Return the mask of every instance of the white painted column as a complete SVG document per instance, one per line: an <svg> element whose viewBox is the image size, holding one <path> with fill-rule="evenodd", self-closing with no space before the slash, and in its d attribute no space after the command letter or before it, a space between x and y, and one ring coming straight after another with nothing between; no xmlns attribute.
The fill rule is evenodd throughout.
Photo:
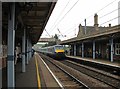
<svg viewBox="0 0 120 89"><path fill-rule="evenodd" d="M0 2L0 61L2 61L3 54L2 45L2 2ZM2 89L2 62L0 62L0 89Z"/></svg>
<svg viewBox="0 0 120 89"><path fill-rule="evenodd" d="M84 56L84 43L82 41L82 59Z"/></svg>
<svg viewBox="0 0 120 89"><path fill-rule="evenodd" d="M110 39L111 49L111 62L113 62L113 38Z"/></svg>
<svg viewBox="0 0 120 89"><path fill-rule="evenodd" d="M29 52L30 50L29 56L30 54L30 60L32 56L32 47L31 49L32 45L30 40L30 43L29 50L30 48Z"/></svg>
<svg viewBox="0 0 120 89"><path fill-rule="evenodd" d="M29 53L28 50L29 52L28 47L29 49L28 44L28 37L27 39L27 55L26 64L30 63L29 62L28 59L29 61Z"/></svg>
<svg viewBox="0 0 120 89"><path fill-rule="evenodd" d="M28 59L30 62L30 38L28 41Z"/></svg>
<svg viewBox="0 0 120 89"><path fill-rule="evenodd" d="M30 56L30 60L32 56L31 55L31 42L30 40L30 44L29 48L30 52L29 51Z"/></svg>
<svg viewBox="0 0 120 89"><path fill-rule="evenodd" d="M15 71L14 64L14 57L15 53L14 55L15 43L14 45L15 41L15 28L14 30L15 26L15 3L11 3L10 8L11 6L10 10L11 9L8 15L8 48L7 63L7 85L8 89L10 89L8 88L14 89L15 85L15 72L14 69Z"/></svg>
<svg viewBox="0 0 120 89"><path fill-rule="evenodd" d="M95 41L93 41L93 59L95 59Z"/></svg>
<svg viewBox="0 0 120 89"><path fill-rule="evenodd" d="M76 44L74 44L74 56L76 56Z"/></svg>
<svg viewBox="0 0 120 89"><path fill-rule="evenodd" d="M24 28L24 33L22 34L24 34L22 38L22 72L25 72L26 71L25 60L25 49L26 37L26 30Z"/></svg>

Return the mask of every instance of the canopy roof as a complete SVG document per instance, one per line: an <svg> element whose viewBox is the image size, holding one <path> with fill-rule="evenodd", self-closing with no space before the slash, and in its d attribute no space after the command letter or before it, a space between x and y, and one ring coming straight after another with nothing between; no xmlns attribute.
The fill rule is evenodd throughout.
<svg viewBox="0 0 120 89"><path fill-rule="evenodd" d="M38 43L37 42L39 39L45 27L52 12L55 6L56 2L15 2L16 14L15 26L16 34L16 42L19 43L20 43L22 39L21 40L23 33L23 29L26 29L27 37L31 40L32 44ZM8 36L7 35L7 33L6 35L8 28L8 15L10 10L9 8L11 7L9 7L11 3L9 2L3 2L2 5L2 26L4 35Z"/></svg>

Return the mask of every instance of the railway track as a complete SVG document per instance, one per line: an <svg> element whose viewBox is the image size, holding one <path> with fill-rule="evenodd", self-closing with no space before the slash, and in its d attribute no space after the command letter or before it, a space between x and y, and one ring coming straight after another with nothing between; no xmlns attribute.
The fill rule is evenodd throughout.
<svg viewBox="0 0 120 89"><path fill-rule="evenodd" d="M108 65L100 64L93 62L82 60L77 59L68 57L65 58L67 59L74 62L84 65L95 68L109 73L115 75L120 76L120 66L119 68L117 67L112 66ZM91 66L91 65L92 65L93 66Z"/></svg>
<svg viewBox="0 0 120 89"><path fill-rule="evenodd" d="M53 63L51 64L57 67L61 67L59 69L61 70L61 69L65 69L61 71L66 71L66 73L69 73L67 75L73 76L75 78L71 80L74 81L76 81L76 79L81 81L80 82L76 82L77 84L81 84L82 83L88 87L86 88L94 89L98 88L107 89L105 88L110 89L116 89L116 87L111 86L111 85L97 79L86 74L81 72L81 71L78 70L78 66L76 70L72 65L74 64L69 65L64 63L66 62L67 63L65 60L61 61L58 61L51 58L44 56L46 55L40 55L44 58L43 59L47 60L46 61L47 62ZM63 84L63 81L62 80L66 79L62 77L63 78L59 78L59 75L59 74L57 76L57 73L60 73L58 71L58 69L55 69L56 72L57 70L57 72L55 73L57 77L58 77ZM48 60L45 59L49 59L49 62ZM66 82L68 85L67 81ZM82 88L77 88L80 89ZM71 86L70 84L69 86ZM84 89L83 87L82 89Z"/></svg>
<svg viewBox="0 0 120 89"><path fill-rule="evenodd" d="M109 85L116 89L120 89L120 77L118 76L113 75L103 71L97 70L94 68L89 67L84 65L81 65L77 63L66 60L65 61L61 61L62 63L75 69L83 73L96 79Z"/></svg>
<svg viewBox="0 0 120 89"><path fill-rule="evenodd" d="M52 71L57 77L61 82L64 88L62 89L90 89L88 86L83 83L78 79L69 73L61 67L55 64L53 61L49 60L47 60L49 59L44 56L44 58L42 54L42 56L44 60L51 69Z"/></svg>

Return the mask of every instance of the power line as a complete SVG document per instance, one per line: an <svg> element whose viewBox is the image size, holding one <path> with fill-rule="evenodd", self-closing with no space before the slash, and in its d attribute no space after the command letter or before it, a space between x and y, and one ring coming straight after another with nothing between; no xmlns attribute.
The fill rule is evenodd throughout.
<svg viewBox="0 0 120 89"><path fill-rule="evenodd" d="M86 20L90 18L94 16L94 14L91 15L86 18ZM84 20L79 23L83 23L85 20Z"/></svg>
<svg viewBox="0 0 120 89"><path fill-rule="evenodd" d="M70 31L66 34L68 34L72 32L77 30L75 29Z"/></svg>
<svg viewBox="0 0 120 89"><path fill-rule="evenodd" d="M72 26L71 28L67 29L68 30L63 33L68 33L70 31L72 30L70 29L74 30L72 29L76 27L77 26Z"/></svg>
<svg viewBox="0 0 120 89"><path fill-rule="evenodd" d="M67 12L59 21L54 27L52 31L54 30L54 29L65 17L73 8L78 2L80 0L77 0L74 4Z"/></svg>
<svg viewBox="0 0 120 89"><path fill-rule="evenodd" d="M87 25L93 22L93 20L91 21L90 21L85 25Z"/></svg>
<svg viewBox="0 0 120 89"><path fill-rule="evenodd" d="M64 35L59 31L61 30L57 29L58 31L61 35L62 36Z"/></svg>
<svg viewBox="0 0 120 89"><path fill-rule="evenodd" d="M50 37L51 37L49 33L48 33L46 29L44 29L48 35Z"/></svg>
<svg viewBox="0 0 120 89"><path fill-rule="evenodd" d="M118 9L115 9L110 12L109 12L106 14L98 18L100 18L100 19L116 11L120 9L120 8L116 8ZM115 19L117 19L117 17L115 18L101 24L104 24L111 21ZM86 24L91 24L89 23L93 22L93 19L92 21L90 21ZM92 15L86 18L91 18L89 17L94 16ZM73 30L68 32L69 33L73 31L75 30ZM110 5L109 3L107 6ZM82 20L82 22L83 22L83 21Z"/></svg>
<svg viewBox="0 0 120 89"><path fill-rule="evenodd" d="M65 7L64 7L62 11L59 15L54 23L55 24L64 11L68 5L70 1L71 0L69 0ZM54 25L50 28L51 29L52 29Z"/></svg>
<svg viewBox="0 0 120 89"><path fill-rule="evenodd" d="M51 31L53 31L56 26L62 21L65 17L72 9L78 2L80 0L78 0L68 11L65 15L64 13L64 16L59 20L57 24L56 24L52 26L53 30ZM98 13L110 5L116 1L117 0L115 0L111 2L101 9L96 12ZM113 13L113 12L117 10L114 10L110 12L100 17L100 18L104 18L103 17L108 15L109 14ZM119 17L116 17L106 22L102 23L103 24L104 24L117 18ZM93 13L91 16L87 17L87 19L93 16ZM54 21L57 22L57 21L58 20ZM92 19L92 21L93 21L93 20ZM83 22L83 21L82 20L82 22ZM73 31L74 31L74 30L73 29ZM53 27L54 26L54 28Z"/></svg>
<svg viewBox="0 0 120 89"><path fill-rule="evenodd" d="M115 0L111 2L101 9L97 11L97 13L101 11L110 5L116 1L117 0Z"/></svg>
<svg viewBox="0 0 120 89"><path fill-rule="evenodd" d="M105 22L99 25L102 25L109 22L114 20L120 17L120 16L118 16Z"/></svg>
<svg viewBox="0 0 120 89"><path fill-rule="evenodd" d="M118 9L116 9L100 17L98 18L102 18L116 11L120 9L119 7Z"/></svg>
<svg viewBox="0 0 120 89"><path fill-rule="evenodd" d="M118 9L114 9L113 11L109 12L108 13L103 15L104 16L99 17L99 19L100 19L116 11L120 9L120 8L116 8ZM91 24L89 23L93 22L93 20L89 22L86 24Z"/></svg>
<svg viewBox="0 0 120 89"><path fill-rule="evenodd" d="M111 2L104 7L97 11L97 13L98 13L107 7L115 2L117 0L115 0ZM93 16L95 15L93 14L89 16L85 19L88 19L92 17ZM93 20L88 23L87 24L91 23ZM85 21L84 20L82 21L81 22L81 23Z"/></svg>

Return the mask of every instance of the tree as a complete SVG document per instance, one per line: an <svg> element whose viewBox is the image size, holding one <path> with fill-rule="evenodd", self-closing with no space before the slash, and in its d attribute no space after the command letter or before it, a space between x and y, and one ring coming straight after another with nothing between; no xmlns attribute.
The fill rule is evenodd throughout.
<svg viewBox="0 0 120 89"><path fill-rule="evenodd" d="M48 44L45 44L43 47L51 46L56 45L58 41L60 41L57 34L56 34L51 38L55 38L55 41L51 42L48 42Z"/></svg>
<svg viewBox="0 0 120 89"><path fill-rule="evenodd" d="M54 37L54 38L58 40L58 37L56 33Z"/></svg>

